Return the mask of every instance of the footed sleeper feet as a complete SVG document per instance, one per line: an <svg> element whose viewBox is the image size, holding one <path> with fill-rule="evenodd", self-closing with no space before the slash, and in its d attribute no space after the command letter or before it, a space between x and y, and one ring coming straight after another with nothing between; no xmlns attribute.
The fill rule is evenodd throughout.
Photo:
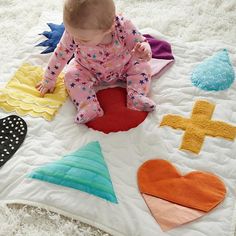
<svg viewBox="0 0 236 236"><path fill-rule="evenodd" d="M83 124L95 119L95 118L100 117L104 115L104 113L102 109L99 105L95 104L91 104L89 105L88 105L79 110L79 111L76 116L75 121L75 122L79 124Z"/></svg>
<svg viewBox="0 0 236 236"><path fill-rule="evenodd" d="M149 98L143 95L139 94L128 94L127 99L127 106L129 109L141 111L145 111L150 112L155 110L156 106L156 104Z"/></svg>

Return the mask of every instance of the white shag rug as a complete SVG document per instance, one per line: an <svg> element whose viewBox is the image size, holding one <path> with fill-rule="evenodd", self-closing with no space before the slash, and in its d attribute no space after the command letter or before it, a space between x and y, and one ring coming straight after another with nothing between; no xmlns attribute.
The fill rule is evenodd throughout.
<svg viewBox="0 0 236 236"><path fill-rule="evenodd" d="M236 0L180 0L130 0L128 1L116 0L117 7L118 11L123 13L134 21L139 28L154 28L164 35L180 39L184 42L191 41L211 41L219 40L219 41L236 45ZM37 208L29 207L24 207L15 205L10 207L0 206L0 236L16 236L30 236L34 235L38 236L42 235L59 236L63 235L84 236L98 235L109 236L106 233L76 221ZM15 49L20 45L23 37L32 27L36 25L43 11L54 10L60 11L62 8L63 1L43 0L39 1L21 0L0 0L0 72L6 61L11 59L14 54Z"/></svg>

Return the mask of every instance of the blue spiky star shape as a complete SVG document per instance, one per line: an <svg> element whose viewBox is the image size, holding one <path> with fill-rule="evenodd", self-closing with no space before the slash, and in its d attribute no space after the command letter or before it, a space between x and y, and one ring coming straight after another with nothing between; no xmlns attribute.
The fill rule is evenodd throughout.
<svg viewBox="0 0 236 236"><path fill-rule="evenodd" d="M67 187L73 188L78 190L83 191L96 196L107 200L113 203L118 203L108 169L103 156L99 142L92 142L73 153L69 154L65 156L61 159L57 161L47 164L35 170L31 173L29 175L30 178L36 179L48 182Z"/></svg>
<svg viewBox="0 0 236 236"><path fill-rule="evenodd" d="M65 29L63 23L59 25L51 23L47 23L51 31L45 31L39 35L43 35L48 39L42 42L35 46L37 46L48 47L43 51L41 53L41 54L45 54L50 53L54 51L64 32Z"/></svg>

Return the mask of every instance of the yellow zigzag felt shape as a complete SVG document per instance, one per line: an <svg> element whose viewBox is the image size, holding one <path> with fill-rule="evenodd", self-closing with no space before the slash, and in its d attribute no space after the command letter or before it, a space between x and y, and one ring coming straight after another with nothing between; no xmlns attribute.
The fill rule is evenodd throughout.
<svg viewBox="0 0 236 236"><path fill-rule="evenodd" d="M68 96L64 84L63 77L64 76L60 75L57 80L56 87L53 93L48 93L42 98L39 93L37 89L35 88L36 84L42 80L44 72L42 68L37 66L33 66L29 64L23 64L17 71L10 81L7 83L6 87L0 90L0 108L4 109L5 111L10 112L14 111L18 114L22 116L26 115L30 115L34 117L42 117L47 120L52 120L60 107Z"/></svg>
<svg viewBox="0 0 236 236"><path fill-rule="evenodd" d="M215 121L211 120L215 107L215 105L210 103L206 101L196 101L195 105L190 119L186 118L176 115L165 115L160 125L161 126L169 126L175 129L180 129L185 130L185 134L184 134L182 143L180 149L188 150L193 152L197 154L199 153L203 144L205 136L220 137L227 139L232 140L236 137L236 127L220 121Z"/></svg>

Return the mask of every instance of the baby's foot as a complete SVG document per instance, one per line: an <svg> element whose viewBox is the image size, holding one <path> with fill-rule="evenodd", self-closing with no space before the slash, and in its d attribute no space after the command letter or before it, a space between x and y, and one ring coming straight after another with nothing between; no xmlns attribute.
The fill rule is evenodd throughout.
<svg viewBox="0 0 236 236"><path fill-rule="evenodd" d="M79 110L79 111L76 116L75 121L75 122L79 124L83 124L95 119L95 118L100 117L104 115L104 113L101 107L96 104L93 104L86 106Z"/></svg>
<svg viewBox="0 0 236 236"><path fill-rule="evenodd" d="M143 95L138 94L132 95L134 94L131 94L127 96L127 106L129 109L141 111L146 111L150 112L155 110L156 106L156 104L149 98Z"/></svg>

